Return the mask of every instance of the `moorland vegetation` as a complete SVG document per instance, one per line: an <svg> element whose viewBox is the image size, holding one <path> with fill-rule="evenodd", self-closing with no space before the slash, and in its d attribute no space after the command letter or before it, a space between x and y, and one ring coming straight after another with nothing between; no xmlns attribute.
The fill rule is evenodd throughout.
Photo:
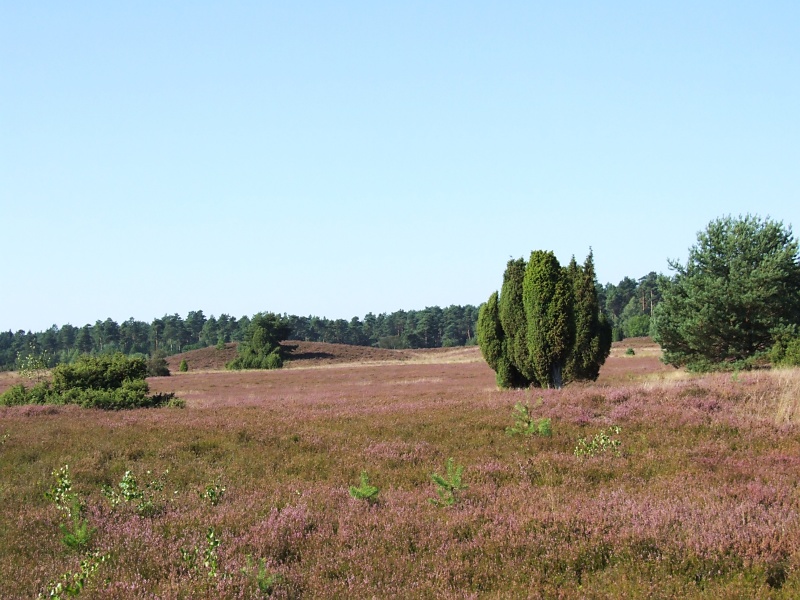
<svg viewBox="0 0 800 600"><path fill-rule="evenodd" d="M660 364L658 346L637 338L614 346L595 383L576 383L559 390L497 390L493 374L474 347L472 362L451 361L448 353L419 353L420 361L263 371L190 372L150 381L155 393L180 392L187 408L89 412L70 405L0 407L0 533L0 579L3 598L32 598L70 587L86 599L188 598L487 597L578 598L796 598L800 592L800 379L796 370L693 374Z"/></svg>

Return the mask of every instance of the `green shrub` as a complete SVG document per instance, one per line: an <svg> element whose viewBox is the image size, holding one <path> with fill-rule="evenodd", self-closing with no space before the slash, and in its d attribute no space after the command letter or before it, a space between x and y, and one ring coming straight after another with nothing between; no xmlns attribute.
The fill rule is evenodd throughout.
<svg viewBox="0 0 800 600"><path fill-rule="evenodd" d="M232 361L227 364L226 368L231 370L252 369L280 369L283 365L283 359L279 349L274 350L268 354L260 354L248 347L244 349L240 348L240 354Z"/></svg>
<svg viewBox="0 0 800 600"><path fill-rule="evenodd" d="M635 352L634 348L630 347L629 346L626 350L625 355L628 356L635 356Z"/></svg>
<svg viewBox="0 0 800 600"><path fill-rule="evenodd" d="M189 368L188 363L184 358L180 363L179 367L179 371L182 372L188 372Z"/></svg>
<svg viewBox="0 0 800 600"><path fill-rule="evenodd" d="M18 384L12 386L1 395L0 396L0 404L6 406L14 406L30 404L28 392L27 388L22 384Z"/></svg>
<svg viewBox="0 0 800 600"><path fill-rule="evenodd" d="M770 359L773 365L778 366L800 366L800 336L777 341L770 352Z"/></svg>
<svg viewBox="0 0 800 600"><path fill-rule="evenodd" d="M274 351L265 357L265 369L277 369L283 367L283 360L281 356L278 352Z"/></svg>
<svg viewBox="0 0 800 600"><path fill-rule="evenodd" d="M0 395L0 405L11 406L34 404L62 404L64 403L57 394L54 393L47 382L43 382L27 388L22 384L18 384L13 386Z"/></svg>
<svg viewBox="0 0 800 600"><path fill-rule="evenodd" d="M787 347L784 356L783 364L789 366L800 366L800 338L797 338L787 345Z"/></svg>
<svg viewBox="0 0 800 600"><path fill-rule="evenodd" d="M621 455L620 447L621 441L613 436L620 434L621 430L620 426L611 426L606 429L601 431L592 438L580 438L577 445L574 450L575 456L580 458L588 456L595 456L609 451L617 456Z"/></svg>
<svg viewBox="0 0 800 600"><path fill-rule="evenodd" d="M73 389L86 390L90 389L107 390L121 387L125 380L144 380L147 376L147 365L145 360L141 358L130 358L120 353L112 355L93 356L85 355L72 364L61 364L53 369L53 390L58 393Z"/></svg>
<svg viewBox="0 0 800 600"><path fill-rule="evenodd" d="M257 313L252 319L244 339L238 346L238 357L226 364L226 368L234 370L247 369L274 369L283 367L283 348L280 344L280 341L287 339L291 330L289 324L281 316L270 313Z"/></svg>
<svg viewBox="0 0 800 600"><path fill-rule="evenodd" d="M27 389L21 385L14 386L0 396L0 405L41 404L74 404L87 408L97 408L111 410L152 407L167 405L174 400L174 394L163 394L149 395L149 387L145 379L147 372L147 365L144 359L127 357L121 354L117 354L110 356L83 356L71 365L62 364L53 369L53 385L44 382Z"/></svg>
<svg viewBox="0 0 800 600"><path fill-rule="evenodd" d="M37 598L41 599L47 598L58 599L68 596L77 596L82 592L100 566L109 559L109 555L95 552L86 555L86 558L80 562L80 571L74 572L69 572L62 574L59 580L49 582L47 586L47 595L41 592Z"/></svg>
<svg viewBox="0 0 800 600"><path fill-rule="evenodd" d="M147 362L147 375L151 377L167 376L171 375L165 357L165 355L160 351L153 354Z"/></svg>

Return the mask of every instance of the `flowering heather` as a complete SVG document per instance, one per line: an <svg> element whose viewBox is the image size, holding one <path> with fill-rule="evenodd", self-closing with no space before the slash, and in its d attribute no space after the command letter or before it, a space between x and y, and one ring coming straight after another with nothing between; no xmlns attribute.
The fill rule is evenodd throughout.
<svg viewBox="0 0 800 600"><path fill-rule="evenodd" d="M571 598L797 598L800 589L800 371L675 376L641 345L632 358L619 351L608 359L598 383L569 386L563 390L497 391L493 372L479 360L448 362L446 352L420 361L257 372L193 372L149 381L154 392L177 392L188 408L102 412L66 406L0 408L0 598L34 598L63 574L77 572L87 551L108 555L80 596L88 598L473 598L492 597ZM44 494L54 483L52 472L68 464L72 491L85 506L84 517L95 530L88 549L75 551L61 543L63 515ZM165 487L148 489L153 508L143 513L132 503L111 504L100 489L118 484L129 470L141 486L158 478ZM453 507L434 506L431 473L441 472L450 456L463 470L464 489ZM516 402L529 403L531 417L552 419L552 436L506 436ZM619 452L575 457L576 443L619 425ZM372 504L351 497L347 490L365 470L380 493ZM216 505L202 497L209 485L226 488ZM220 543L209 548L209 529Z"/></svg>

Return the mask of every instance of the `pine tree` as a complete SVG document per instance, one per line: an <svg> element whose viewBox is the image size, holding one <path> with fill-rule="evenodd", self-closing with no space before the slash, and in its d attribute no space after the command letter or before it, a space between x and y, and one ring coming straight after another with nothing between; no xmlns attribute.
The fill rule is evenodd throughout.
<svg viewBox="0 0 800 600"><path fill-rule="evenodd" d="M710 222L706 230L698 234L697 244L690 249L686 266L674 261L669 265L677 274L664 286L662 302L654 309L654 337L664 351L664 362L697 370L746 366L753 357L766 354L778 338L796 332L800 321L800 250L790 228L779 222L748 215L740 218L725 217Z"/></svg>

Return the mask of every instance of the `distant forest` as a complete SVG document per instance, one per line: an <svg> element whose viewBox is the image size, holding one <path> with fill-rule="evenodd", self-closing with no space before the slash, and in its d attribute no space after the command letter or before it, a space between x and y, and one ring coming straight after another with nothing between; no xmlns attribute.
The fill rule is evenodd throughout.
<svg viewBox="0 0 800 600"><path fill-rule="evenodd" d="M70 363L83 354L109 354L119 352L129 355L169 355L244 339L250 323L248 315L238 318L226 314L206 317L202 310L189 312L185 319L176 314L156 318L150 323L130 319L119 324L110 318L80 327L68 324L33 333L29 331L0 332L0 370L14 370L20 359L33 355L40 357L50 366L60 363ZM478 307L453 305L445 308L434 306L421 310L399 311L375 315L369 312L364 318L340 319L335 320L311 316L282 315L291 328L290 339L392 348L427 348L474 345ZM599 300L614 329L614 340L649 334L650 318L653 307L660 301L659 284L663 277L652 272L637 280L626 277L618 284L597 285Z"/></svg>

